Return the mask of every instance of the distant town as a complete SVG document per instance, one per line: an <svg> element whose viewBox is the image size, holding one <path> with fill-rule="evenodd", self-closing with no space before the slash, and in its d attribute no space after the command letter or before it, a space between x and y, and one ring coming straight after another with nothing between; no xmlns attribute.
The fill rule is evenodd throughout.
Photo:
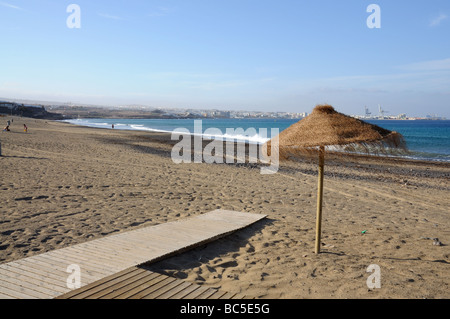
<svg viewBox="0 0 450 319"><path fill-rule="evenodd" d="M388 115L386 114L390 112L385 110L379 105L378 108L378 113L376 114L372 114L372 113L366 105L364 115L352 115L353 117L361 119L368 119L401 120L446 120L446 118L435 114L433 115L427 115L424 117L411 117L406 114L407 113L403 113L396 115Z"/></svg>
<svg viewBox="0 0 450 319"><path fill-rule="evenodd" d="M83 105L77 105L70 103L40 102L38 101L0 101L0 113L10 115L16 115L37 118L43 118L60 120L64 119L83 118L162 118L167 119L194 118L198 119L203 118L228 118L237 119L241 118L270 119L301 119L307 116L308 112L275 112L253 111L228 111L212 109L201 110L188 108L184 109L177 109L155 108L137 105L114 107ZM356 118L361 119L410 120L444 120L447 118L436 115L427 115L424 117L410 117L405 113L395 115L391 115L379 105L376 113L372 113L366 105L363 115L350 115Z"/></svg>

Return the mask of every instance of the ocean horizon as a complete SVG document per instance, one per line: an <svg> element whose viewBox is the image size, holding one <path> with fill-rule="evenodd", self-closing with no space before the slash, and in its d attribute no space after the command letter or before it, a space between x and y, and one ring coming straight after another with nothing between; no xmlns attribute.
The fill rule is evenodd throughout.
<svg viewBox="0 0 450 319"><path fill-rule="evenodd" d="M272 129L278 129L279 133L300 119L252 119L248 118L232 119L168 119L133 119L87 118L85 119L72 119L62 121L77 125L109 129L114 125L114 129L169 133L189 131L190 135L200 133L204 138L231 139L240 142L244 142L262 144L274 136L271 135ZM450 120L366 120L366 122L374 124L390 130L397 131L403 135L410 153L398 157L421 160L445 162L450 162ZM194 126L195 121L201 121L201 131Z"/></svg>

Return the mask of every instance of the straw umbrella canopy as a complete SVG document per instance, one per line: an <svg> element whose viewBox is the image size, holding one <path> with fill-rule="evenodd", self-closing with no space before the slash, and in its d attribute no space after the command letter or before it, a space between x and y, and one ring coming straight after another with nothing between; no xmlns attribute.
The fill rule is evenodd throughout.
<svg viewBox="0 0 450 319"><path fill-rule="evenodd" d="M284 130L274 139L267 141L264 147L269 156L273 147L277 148L280 159L288 159L300 155L312 155L318 153L319 163L316 227L316 237L315 250L316 254L320 252L323 183L324 161L325 147L328 150L339 151L334 154L345 154L345 152L358 151L363 151L367 153L388 153L395 150L406 150L406 146L401 134L380 127L343 114L338 112L330 105L319 105L314 108L311 114Z"/></svg>

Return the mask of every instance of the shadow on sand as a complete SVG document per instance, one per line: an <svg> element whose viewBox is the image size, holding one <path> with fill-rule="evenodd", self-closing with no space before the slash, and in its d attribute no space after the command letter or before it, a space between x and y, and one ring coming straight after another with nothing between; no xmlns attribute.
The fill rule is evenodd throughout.
<svg viewBox="0 0 450 319"><path fill-rule="evenodd" d="M48 158L37 157L29 156L22 156L6 155L0 155L0 158L12 158L29 159L46 160L48 160Z"/></svg>
<svg viewBox="0 0 450 319"><path fill-rule="evenodd" d="M238 254L240 250L248 245L248 240L267 226L273 224L274 219L265 218L247 227L215 241L174 256L166 258L163 260L152 263L143 264L141 267L152 271L162 273L170 276L174 276L180 279L184 279L188 276L184 271L198 267L214 259L227 254L234 253ZM230 261L228 265L221 265L232 267L236 262Z"/></svg>

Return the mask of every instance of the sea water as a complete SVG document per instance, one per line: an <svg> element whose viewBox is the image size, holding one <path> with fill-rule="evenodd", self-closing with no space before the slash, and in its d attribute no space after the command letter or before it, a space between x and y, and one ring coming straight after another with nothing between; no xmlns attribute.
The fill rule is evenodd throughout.
<svg viewBox="0 0 450 319"><path fill-rule="evenodd" d="M450 162L450 120L367 120L367 122L401 133L404 137L410 152L406 157L416 159L434 161L439 161ZM277 128L280 132L288 127L298 121L298 119L202 119L202 128L203 132L209 128L217 128L222 134L216 134L213 138L232 138L239 141L262 144L271 138L271 128ZM194 125L196 120L192 119L81 119L67 120L65 121L78 125L111 129L113 124L115 129L135 130L172 133L181 129L194 133ZM247 134L236 134L232 136L227 135L227 129L235 130L241 127ZM267 134L259 134L261 129L267 129Z"/></svg>

